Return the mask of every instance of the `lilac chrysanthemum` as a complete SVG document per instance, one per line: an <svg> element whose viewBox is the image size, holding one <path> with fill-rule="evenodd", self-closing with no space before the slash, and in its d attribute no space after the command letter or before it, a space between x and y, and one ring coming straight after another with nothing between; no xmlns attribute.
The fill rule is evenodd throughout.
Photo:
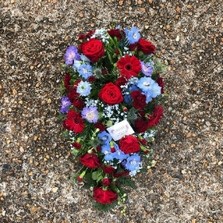
<svg viewBox="0 0 223 223"><path fill-rule="evenodd" d="M130 29L125 28L127 29L125 29L126 39L128 40L129 44L133 44L138 42L141 36L138 28L137 27L133 27Z"/></svg>
<svg viewBox="0 0 223 223"><path fill-rule="evenodd" d="M76 60L80 60L80 55L79 55L77 47L73 46L68 46L70 47L67 47L64 57L64 58L66 65L73 65L74 61Z"/></svg>
<svg viewBox="0 0 223 223"><path fill-rule="evenodd" d="M151 63L149 62L145 63L141 61L142 73L146 76L152 77L151 76L153 72L153 67Z"/></svg>
<svg viewBox="0 0 223 223"><path fill-rule="evenodd" d="M92 88L90 83L86 81L83 81L79 82L79 83L77 87L77 93L78 93L82 96L88 96L90 93Z"/></svg>
<svg viewBox="0 0 223 223"><path fill-rule="evenodd" d="M63 96L61 99L61 107L60 112L63 113L67 113L69 109L69 107L71 104L70 100L69 99L67 96Z"/></svg>
<svg viewBox="0 0 223 223"><path fill-rule="evenodd" d="M96 123L98 120L98 114L97 107L84 107L81 113L82 117L88 121L88 122L92 123Z"/></svg>

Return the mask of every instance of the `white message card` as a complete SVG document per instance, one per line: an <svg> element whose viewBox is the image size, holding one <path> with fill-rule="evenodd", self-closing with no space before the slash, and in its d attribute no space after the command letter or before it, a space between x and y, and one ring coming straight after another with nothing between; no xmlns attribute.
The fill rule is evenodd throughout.
<svg viewBox="0 0 223 223"><path fill-rule="evenodd" d="M108 128L107 129L107 130L113 139L114 140L116 141L127 135L130 135L134 133L134 131L127 120L126 119Z"/></svg>

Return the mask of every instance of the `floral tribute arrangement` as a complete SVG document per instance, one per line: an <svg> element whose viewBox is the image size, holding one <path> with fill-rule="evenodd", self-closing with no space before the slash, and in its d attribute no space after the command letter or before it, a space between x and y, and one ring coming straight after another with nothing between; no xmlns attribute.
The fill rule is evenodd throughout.
<svg viewBox="0 0 223 223"><path fill-rule="evenodd" d="M155 52L156 48L154 44L142 37L138 28L136 27L122 29L118 27L110 30L98 29L79 36L79 46L69 46L66 50L64 57L65 63L65 75L63 83L63 93L60 112L62 117L65 133L68 137L72 148L71 152L80 163L81 167L76 176L77 182L81 182L90 187L93 193L93 198L99 206L106 207L126 200L125 185L130 185L132 177L142 170L151 166L153 162L151 144L156 132L155 128L163 114L163 109L161 105L164 91L164 83L160 75L162 71L162 65L155 56Z"/></svg>

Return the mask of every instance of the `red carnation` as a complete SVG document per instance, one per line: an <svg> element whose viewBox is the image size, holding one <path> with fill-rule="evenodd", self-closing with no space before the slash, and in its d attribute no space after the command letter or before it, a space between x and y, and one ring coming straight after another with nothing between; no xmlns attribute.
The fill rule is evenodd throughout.
<svg viewBox="0 0 223 223"><path fill-rule="evenodd" d="M103 55L104 57L104 46L102 41L97 39L90 39L89 41L82 43L80 47L83 54L87 57L94 63L98 61Z"/></svg>
<svg viewBox="0 0 223 223"><path fill-rule="evenodd" d="M164 84L165 86L163 79L164 78L158 77L157 82L158 84L161 88L161 92L163 95L164 91Z"/></svg>
<svg viewBox="0 0 223 223"><path fill-rule="evenodd" d="M115 86L116 85L120 87L121 85L125 85L127 83L127 79L123 77L119 77L115 82Z"/></svg>
<svg viewBox="0 0 223 223"><path fill-rule="evenodd" d="M95 187L93 191L93 196L96 201L97 202L103 204L110 204L116 200L117 200L118 196L117 193L111 190L105 190L99 187Z"/></svg>
<svg viewBox="0 0 223 223"><path fill-rule="evenodd" d="M115 37L119 40L121 40L124 34L124 32L119 29L112 29L108 31L108 33L111 37Z"/></svg>
<svg viewBox="0 0 223 223"><path fill-rule="evenodd" d="M146 105L146 96L141 93L141 91L133 91L132 93L131 91L131 96L133 100L133 107L137 109L142 110Z"/></svg>
<svg viewBox="0 0 223 223"><path fill-rule="evenodd" d="M128 136L123 137L119 142L120 149L126 154L132 153L139 152L140 148L140 145L137 138L135 136L131 135L126 135Z"/></svg>
<svg viewBox="0 0 223 223"><path fill-rule="evenodd" d="M86 153L86 154L80 157L80 160L81 164L91 169L94 169L99 167L100 166L100 162L98 156L94 154L92 154Z"/></svg>
<svg viewBox="0 0 223 223"><path fill-rule="evenodd" d="M158 124L163 115L163 110L162 106L158 105L156 105L153 112L149 117L148 123L148 127L152 127Z"/></svg>
<svg viewBox="0 0 223 223"><path fill-rule="evenodd" d="M154 53L156 49L155 45L153 45L153 43L145 39L141 38L140 38L138 42L138 50L140 50L145 54L150 54Z"/></svg>
<svg viewBox="0 0 223 223"><path fill-rule="evenodd" d="M64 124L65 128L67 128L69 130L73 131L75 133L79 133L83 132L85 126L84 123L83 118L82 120L81 115L73 110L69 110L67 114L67 116L65 120L64 119Z"/></svg>
<svg viewBox="0 0 223 223"><path fill-rule="evenodd" d="M71 77L69 73L66 73L64 79L64 85L67 90L70 90L71 86L70 83Z"/></svg>
<svg viewBox="0 0 223 223"><path fill-rule="evenodd" d="M85 34L81 34L79 35L79 39L83 40L84 39L90 38L94 33L95 31L94 30L90 30L89 32Z"/></svg>
<svg viewBox="0 0 223 223"><path fill-rule="evenodd" d="M138 133L142 133L146 131L148 128L148 121L142 118L135 120L135 124L134 122L136 132Z"/></svg>
<svg viewBox="0 0 223 223"><path fill-rule="evenodd" d="M94 124L94 127L99 129L100 131L104 131L106 128L106 126L100 122L98 122Z"/></svg>
<svg viewBox="0 0 223 223"><path fill-rule="evenodd" d="M138 75L141 70L141 65L139 60L134 56L132 56L126 55L126 56L121 58L117 63L117 66L122 76L126 78L127 79L131 79L129 78L134 77L138 76Z"/></svg>
<svg viewBox="0 0 223 223"><path fill-rule="evenodd" d="M114 173L115 169L111 166L106 166L108 165L102 167L102 168L104 172L105 173L110 174Z"/></svg>
<svg viewBox="0 0 223 223"><path fill-rule="evenodd" d="M110 83L105 84L101 90L100 90L99 94L99 98L104 102L110 105L118 104L122 102L123 100L123 98L121 90L119 87L110 82Z"/></svg>

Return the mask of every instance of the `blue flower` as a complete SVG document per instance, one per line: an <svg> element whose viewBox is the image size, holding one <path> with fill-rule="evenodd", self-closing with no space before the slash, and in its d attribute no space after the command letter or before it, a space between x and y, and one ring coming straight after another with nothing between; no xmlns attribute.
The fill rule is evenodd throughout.
<svg viewBox="0 0 223 223"><path fill-rule="evenodd" d="M81 81L81 83L80 81L77 87L77 93L78 93L82 96L88 96L90 94L92 87L91 89L91 84L89 82L85 81Z"/></svg>
<svg viewBox="0 0 223 223"><path fill-rule="evenodd" d="M69 107L71 104L70 100L69 99L67 96L63 96L61 99L61 107L60 112L63 113L67 113L69 109Z"/></svg>
<svg viewBox="0 0 223 223"><path fill-rule="evenodd" d="M89 64L82 64L76 68L78 69L77 70L80 75L84 78L87 79L91 76L92 76L92 72L93 70L91 65Z"/></svg>
<svg viewBox="0 0 223 223"><path fill-rule="evenodd" d="M138 42L141 36L139 32L139 29L136 27L132 27L131 29L127 29L126 27L125 31L126 37L128 41L130 44L134 44L134 43Z"/></svg>
<svg viewBox="0 0 223 223"><path fill-rule="evenodd" d="M74 46L70 46L68 47L67 47L64 57L64 58L66 65L73 65L74 61L76 60L80 60L80 56L78 52L78 49Z"/></svg>
<svg viewBox="0 0 223 223"><path fill-rule="evenodd" d="M136 175L136 174L142 167L141 157L136 153L133 154L126 159L124 163L123 161L122 163L124 166L126 170L130 171L130 175L132 176Z"/></svg>
<svg viewBox="0 0 223 223"><path fill-rule="evenodd" d="M82 117L88 121L88 122L92 123L96 123L98 120L98 114L97 107L84 107L81 113Z"/></svg>
<svg viewBox="0 0 223 223"><path fill-rule="evenodd" d="M152 74L153 72L153 68L154 69L152 64L149 62L145 63L141 61L142 72L145 76L149 76L149 78Z"/></svg>
<svg viewBox="0 0 223 223"><path fill-rule="evenodd" d="M131 96L129 95L131 94L127 94L125 95L124 96L124 102L128 104L130 104L132 100Z"/></svg>
<svg viewBox="0 0 223 223"><path fill-rule="evenodd" d="M139 88L137 87L138 86L134 84L130 86L129 89L130 92L139 90Z"/></svg>
<svg viewBox="0 0 223 223"><path fill-rule="evenodd" d="M102 144L106 145L109 144L112 139L111 135L107 132L105 131L103 131L99 133L98 136L99 140L103 143Z"/></svg>
<svg viewBox="0 0 223 223"><path fill-rule="evenodd" d="M129 157L130 156L124 153L124 152L120 150L117 144L114 144L115 152L112 153L113 158L119 160L117 161L121 162Z"/></svg>
<svg viewBox="0 0 223 223"><path fill-rule="evenodd" d="M144 93L150 90L152 84L155 82L152 78L148 77L144 77L140 78L137 84L137 85Z"/></svg>

